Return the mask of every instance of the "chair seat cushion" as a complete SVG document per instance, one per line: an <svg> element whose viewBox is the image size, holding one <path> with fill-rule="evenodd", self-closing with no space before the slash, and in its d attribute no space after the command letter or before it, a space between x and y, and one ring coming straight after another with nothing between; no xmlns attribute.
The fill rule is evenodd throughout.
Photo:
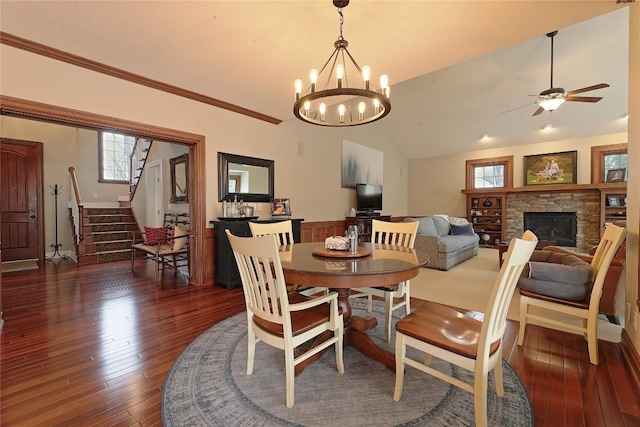
<svg viewBox="0 0 640 427"><path fill-rule="evenodd" d="M465 357L476 359L482 323L451 307L432 302L425 302L407 316L396 323L396 331L416 339L447 350ZM501 341L496 341L490 345L490 355L498 350Z"/></svg>
<svg viewBox="0 0 640 427"><path fill-rule="evenodd" d="M291 311L292 330L293 336L296 336L329 321L330 309L330 304L326 303L309 309L298 311ZM262 329L274 335L284 336L282 324L274 323L253 315L253 322ZM314 297L307 297L296 292L291 292L288 295L290 305L312 299Z"/></svg>

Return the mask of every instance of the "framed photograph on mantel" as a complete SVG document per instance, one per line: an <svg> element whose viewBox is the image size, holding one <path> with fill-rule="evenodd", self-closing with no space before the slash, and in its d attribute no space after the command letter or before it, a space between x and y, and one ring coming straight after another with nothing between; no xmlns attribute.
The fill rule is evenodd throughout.
<svg viewBox="0 0 640 427"><path fill-rule="evenodd" d="M525 186L538 185L563 184L577 184L577 151L562 152L524 156L524 176L523 183Z"/></svg>
<svg viewBox="0 0 640 427"><path fill-rule="evenodd" d="M606 182L609 183L621 182L625 181L625 171L627 171L624 168L620 169L610 169L607 171L606 178Z"/></svg>
<svg viewBox="0 0 640 427"><path fill-rule="evenodd" d="M290 217L291 215L290 203L289 199L281 198L276 199L272 199L271 217Z"/></svg>

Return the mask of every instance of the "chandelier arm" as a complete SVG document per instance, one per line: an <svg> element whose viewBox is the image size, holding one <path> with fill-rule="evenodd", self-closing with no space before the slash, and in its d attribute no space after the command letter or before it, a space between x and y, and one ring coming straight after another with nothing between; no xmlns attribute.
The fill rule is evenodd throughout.
<svg viewBox="0 0 640 427"><path fill-rule="evenodd" d="M342 49L345 51L359 73L361 75L362 75L362 71L360 67L350 53L347 48Z"/></svg>

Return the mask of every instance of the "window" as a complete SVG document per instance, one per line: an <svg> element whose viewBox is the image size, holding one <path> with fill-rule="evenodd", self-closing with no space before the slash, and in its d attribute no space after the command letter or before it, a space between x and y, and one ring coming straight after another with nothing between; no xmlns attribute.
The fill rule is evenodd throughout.
<svg viewBox="0 0 640 427"><path fill-rule="evenodd" d="M135 137L117 133L101 131L99 141L99 154L100 182L121 183L129 183L131 171L130 157L133 151L136 139Z"/></svg>
<svg viewBox="0 0 640 427"><path fill-rule="evenodd" d="M627 143L622 144L618 144L598 146L591 147L591 182L594 184L608 182L627 182ZM614 176L620 178L612 179Z"/></svg>
<svg viewBox="0 0 640 427"><path fill-rule="evenodd" d="M504 156L504 157L470 160L466 161L466 189L472 189L502 188L513 186L513 156Z"/></svg>

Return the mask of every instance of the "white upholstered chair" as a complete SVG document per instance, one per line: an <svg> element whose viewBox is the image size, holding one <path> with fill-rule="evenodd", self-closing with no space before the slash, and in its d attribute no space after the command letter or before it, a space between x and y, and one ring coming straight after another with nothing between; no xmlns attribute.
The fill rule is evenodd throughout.
<svg viewBox="0 0 640 427"><path fill-rule="evenodd" d="M395 348L396 368L396 379L393 400L399 401L403 389L405 364L411 366L470 392L474 395L475 419L477 426L487 426L487 406L488 378L489 372L493 371L495 390L498 396L504 396L502 361L502 340L505 329L507 312L519 277L535 248L538 239L532 232L526 231L521 239L513 239L510 243L505 259L494 284L482 322L467 315L464 312L445 305L427 301L410 314L396 323L396 344ZM475 373L473 384L462 381L430 366L431 355ZM425 353L424 361L419 361L408 358L406 354L407 345Z"/></svg>
<svg viewBox="0 0 640 427"><path fill-rule="evenodd" d="M602 295L604 281L612 261L617 251L625 239L627 233L626 228L613 225L608 225L596 250L591 261L592 275L592 285L590 293L584 301L571 301L547 296L527 290L519 289L520 295L520 322L518 340L518 345L523 346L526 325L532 320L551 328L572 330L584 334L588 344L590 362L596 366L599 362L597 340L597 328L600 299ZM551 318L547 315L548 311L554 312L580 319L580 326L567 321L558 316ZM545 309L531 312L530 307Z"/></svg>
<svg viewBox="0 0 640 427"><path fill-rule="evenodd" d="M282 267L279 256L279 250L274 234L257 237L236 237L226 230L239 270L243 287L246 305L248 330L247 375L251 374L253 370L256 343L262 341L271 346L284 350L286 382L286 406L290 408L294 405L294 369L296 365L332 345L335 347L336 363L339 374L344 372L343 359L343 318L338 306L337 293L332 293L313 298L287 293ZM323 334L328 331L333 332L331 338L301 353L294 352L295 348L308 341Z"/></svg>
<svg viewBox="0 0 640 427"><path fill-rule="evenodd" d="M372 297L375 296L383 298L385 303L385 336L388 343L391 338L391 318L394 310L404 307L406 315L410 314L410 281L406 280L393 287L382 287L358 288L356 293L352 294L349 298L353 298L368 297L368 311L372 312ZM372 220L372 226L371 240L372 244L387 244L409 248L413 248L419 223L417 221L407 222L399 222L395 223L386 221ZM403 299L396 303L394 299Z"/></svg>

